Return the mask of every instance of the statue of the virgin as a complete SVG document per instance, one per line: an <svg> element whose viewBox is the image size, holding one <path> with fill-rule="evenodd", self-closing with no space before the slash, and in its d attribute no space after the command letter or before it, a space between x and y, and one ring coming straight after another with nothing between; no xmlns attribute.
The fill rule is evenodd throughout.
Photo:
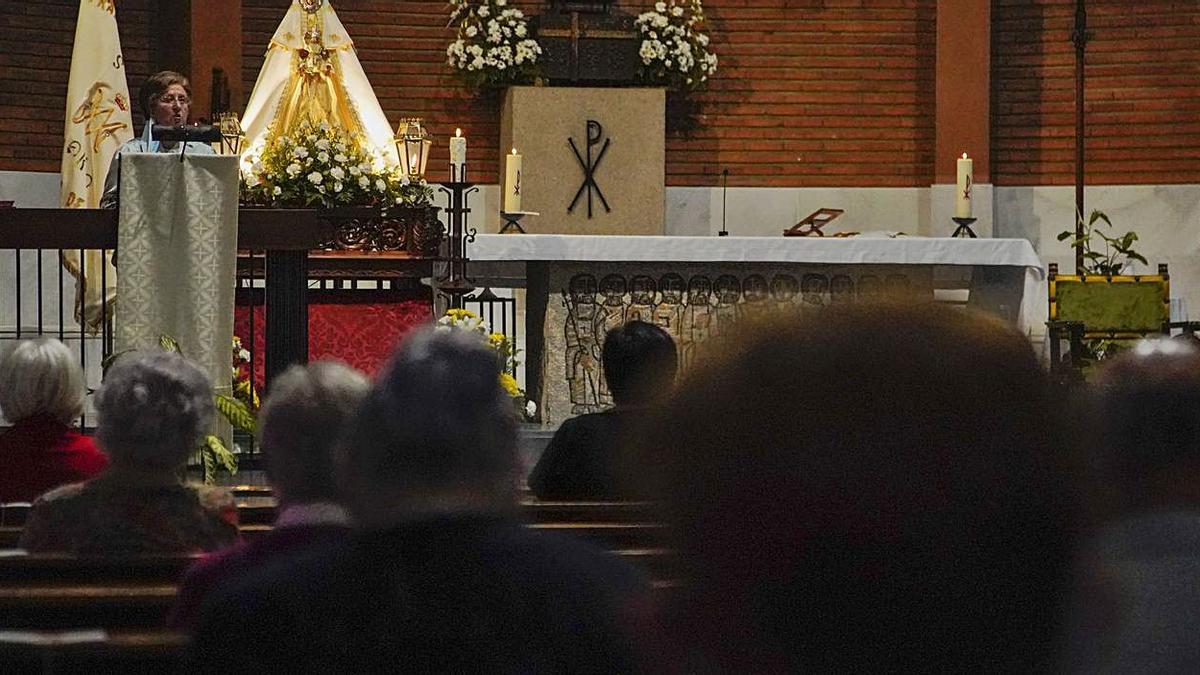
<svg viewBox="0 0 1200 675"><path fill-rule="evenodd" d="M399 165L392 132L358 59L351 40L328 0L293 0L285 16L271 39L262 68L250 97L242 123L246 136L245 148L249 154L256 154L276 136L289 133L305 118L316 124L325 123L344 129L363 143L367 152L378 156L388 165Z"/></svg>

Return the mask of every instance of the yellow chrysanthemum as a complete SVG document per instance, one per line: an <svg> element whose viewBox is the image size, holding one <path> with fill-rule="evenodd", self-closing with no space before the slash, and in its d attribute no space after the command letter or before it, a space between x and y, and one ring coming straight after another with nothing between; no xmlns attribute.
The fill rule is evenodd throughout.
<svg viewBox="0 0 1200 675"><path fill-rule="evenodd" d="M502 386L509 395L514 397L522 395L522 393L516 380L510 373L500 373L500 382Z"/></svg>

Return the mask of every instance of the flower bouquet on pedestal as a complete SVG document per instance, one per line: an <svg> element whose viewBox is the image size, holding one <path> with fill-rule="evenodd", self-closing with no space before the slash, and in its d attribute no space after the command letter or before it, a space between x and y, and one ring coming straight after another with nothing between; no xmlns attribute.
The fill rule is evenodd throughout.
<svg viewBox="0 0 1200 675"><path fill-rule="evenodd" d="M652 10L639 15L635 22L641 37L639 53L641 63L637 75L643 84L667 87L667 126L670 131L688 133L697 126L700 105L688 95L705 87L710 76L716 72L719 57L710 49L710 39L706 31L704 11L701 0L659 0Z"/></svg>
<svg viewBox="0 0 1200 675"><path fill-rule="evenodd" d="M538 62L543 50L529 32L528 21L522 11L508 6L508 0L451 0L448 26L456 30L456 36L447 48L447 61L459 78L470 88L475 90L533 83L541 73Z"/></svg>
<svg viewBox="0 0 1200 675"><path fill-rule="evenodd" d="M381 157L368 154L363 143L341 128L324 123L316 124L306 119L287 134L268 134L265 145L251 148L242 158L242 202L248 205L278 208L340 209L349 215L341 226L335 239L326 247L353 250L405 250L414 238L412 232L413 210L425 215L431 209L432 191L424 180L413 181L398 168L387 166Z"/></svg>

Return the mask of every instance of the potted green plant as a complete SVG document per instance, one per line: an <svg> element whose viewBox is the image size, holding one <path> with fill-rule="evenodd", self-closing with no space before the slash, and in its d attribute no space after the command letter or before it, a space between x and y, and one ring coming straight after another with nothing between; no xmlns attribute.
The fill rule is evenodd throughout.
<svg viewBox="0 0 1200 675"><path fill-rule="evenodd" d="M1132 275L1128 273L1133 263L1149 264L1146 258L1133 248L1140 239L1135 231L1115 233L1113 224L1105 213L1095 209L1086 220L1079 214L1079 231L1064 231L1058 235L1058 241L1067 241L1082 253L1083 266L1080 274L1066 275L1058 273L1057 265L1051 265L1049 276L1049 333L1053 366L1060 366L1059 341L1069 336L1071 344L1070 363L1080 372L1111 356L1147 334L1165 332L1169 322L1169 277L1166 264L1159 265L1157 274Z"/></svg>

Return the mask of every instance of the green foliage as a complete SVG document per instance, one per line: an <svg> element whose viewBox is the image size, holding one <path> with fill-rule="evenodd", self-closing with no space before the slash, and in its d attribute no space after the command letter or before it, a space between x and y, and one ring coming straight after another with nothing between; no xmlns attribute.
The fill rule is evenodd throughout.
<svg viewBox="0 0 1200 675"><path fill-rule="evenodd" d="M256 416L244 402L234 397L217 394L215 398L215 404L217 409L230 423L236 429L252 434L256 432Z"/></svg>
<svg viewBox="0 0 1200 675"><path fill-rule="evenodd" d="M1148 260L1132 247L1138 240L1138 235L1132 231L1117 235L1111 234L1113 225L1108 216L1099 210L1094 210L1085 223L1081 214L1077 214L1077 218L1082 227L1082 234L1077 237L1074 231L1063 231L1057 236L1058 241L1067 241L1073 248L1082 246L1084 263L1082 272L1089 274L1112 276L1121 274L1131 262L1138 262L1148 266ZM1103 242L1103 251L1099 250L1097 245Z"/></svg>
<svg viewBox="0 0 1200 675"><path fill-rule="evenodd" d="M231 474L236 474L238 466L238 458L224 443L219 437L211 434L206 436L203 444L200 449L200 454L203 466L205 484L212 484L215 480L215 476L218 469L223 469Z"/></svg>

